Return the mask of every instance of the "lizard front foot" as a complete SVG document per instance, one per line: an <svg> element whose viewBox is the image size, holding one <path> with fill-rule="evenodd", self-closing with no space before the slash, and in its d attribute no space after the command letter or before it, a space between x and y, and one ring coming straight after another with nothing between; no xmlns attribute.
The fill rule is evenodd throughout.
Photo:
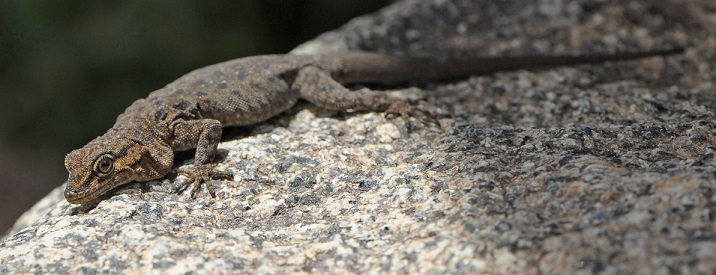
<svg viewBox="0 0 716 275"><path fill-rule="evenodd" d="M233 173L226 171L221 171L217 170L212 165L206 164L196 166L192 169L182 167L176 172L180 175L187 177L188 179L180 184L177 191L178 195L182 193L194 182L194 186L191 193L191 197L195 198L200 191L203 184L207 185L207 189L212 198L215 198L215 189L211 182L212 179L221 179L228 180L233 179Z"/></svg>

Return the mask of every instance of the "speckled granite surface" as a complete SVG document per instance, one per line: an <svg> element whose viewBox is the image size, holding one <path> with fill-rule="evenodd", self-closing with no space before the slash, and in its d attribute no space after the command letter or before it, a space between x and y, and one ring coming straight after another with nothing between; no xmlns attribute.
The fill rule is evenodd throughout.
<svg viewBox="0 0 716 275"><path fill-rule="evenodd" d="M95 205L74 206L64 202L58 189L18 222L17 231L0 244L0 272L128 273L154 271L177 273L189 271L216 272L256 271L262 273L316 272L463 273L643 273L647 274L710 273L716 269L716 167L714 161L716 92L713 87L716 46L716 5L711 1L620 1L513 1L437 0L402 2L377 14L355 20L345 27L300 47L297 51L310 52L351 48L404 54L455 53L476 48L476 55L546 54L648 49L666 45L687 45L687 54L674 57L534 71L507 72L401 88L411 94L428 93L424 106L444 115L441 128L372 113L345 114L323 111L304 103L279 117L255 127L229 130L229 139L220 145L224 157L220 165L236 174L235 181L220 184L214 201L206 194L195 200L173 194L172 180L128 184Z"/></svg>

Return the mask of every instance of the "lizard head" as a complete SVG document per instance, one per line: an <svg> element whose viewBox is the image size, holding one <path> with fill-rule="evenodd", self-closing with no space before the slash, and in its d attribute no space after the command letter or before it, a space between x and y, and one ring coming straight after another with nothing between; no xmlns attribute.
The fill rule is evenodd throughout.
<svg viewBox="0 0 716 275"><path fill-rule="evenodd" d="M81 148L70 152L65 159L65 166L69 173L66 189L64 194L67 201L74 204L80 204L95 198L116 187L135 180L141 181L157 178L155 169L151 169L152 158L147 148L138 142L130 139L115 136L111 137L100 136Z"/></svg>

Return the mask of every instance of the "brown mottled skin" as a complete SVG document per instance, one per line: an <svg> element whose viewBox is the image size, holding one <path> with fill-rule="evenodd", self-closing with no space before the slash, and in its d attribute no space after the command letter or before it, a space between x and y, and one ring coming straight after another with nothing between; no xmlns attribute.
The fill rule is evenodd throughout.
<svg viewBox="0 0 716 275"><path fill-rule="evenodd" d="M362 83L382 83L387 84L418 79L434 79L458 77L504 70L567 65L629 59L678 53L681 49L626 54L578 56L549 56L461 59L404 58L370 53L352 52L329 55L272 55L241 58L201 68L183 76L165 87L150 93L147 98L137 100L120 115L112 128L83 147L66 155L65 164L69 174L65 195L68 202L78 204L91 200L120 185L133 181L145 181L165 177L173 165L174 152L196 148L193 171L181 170L178 172L188 177L181 191L193 183L192 198L196 195L202 185L212 179L232 179L231 173L215 170L211 163L222 133L222 127L254 124L265 120L290 108L301 98L326 109L384 111L413 115L422 115L420 111L403 102L392 99L383 93L368 90L350 91L341 84ZM212 196L214 188L208 188Z"/></svg>

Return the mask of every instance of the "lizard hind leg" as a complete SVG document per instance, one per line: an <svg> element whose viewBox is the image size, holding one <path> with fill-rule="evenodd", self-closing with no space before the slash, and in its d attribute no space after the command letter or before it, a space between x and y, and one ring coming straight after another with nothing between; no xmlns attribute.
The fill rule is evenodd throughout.
<svg viewBox="0 0 716 275"><path fill-rule="evenodd" d="M314 66L308 66L299 70L293 83L292 89L297 90L302 98L320 107L331 110L350 111L377 111L400 115L405 118L414 117L420 120L424 123L431 123L439 125L432 114L418 108L414 104L391 97L385 93L364 89L353 91L349 90L335 80L326 71Z"/></svg>
<svg viewBox="0 0 716 275"><path fill-rule="evenodd" d="M189 178L180 184L177 193L181 193L187 189L190 185L194 184L191 194L192 199L196 197L200 191L202 185L206 185L211 196L215 198L215 190L211 182L212 179L222 179L229 180L234 177L230 172L217 170L211 162L216 154L218 142L220 141L222 130L221 124L218 120L208 119L201 119L197 120L183 120L173 123L172 140L172 147L176 150L185 150L196 147L196 151L193 170L185 167L179 169L178 174Z"/></svg>

